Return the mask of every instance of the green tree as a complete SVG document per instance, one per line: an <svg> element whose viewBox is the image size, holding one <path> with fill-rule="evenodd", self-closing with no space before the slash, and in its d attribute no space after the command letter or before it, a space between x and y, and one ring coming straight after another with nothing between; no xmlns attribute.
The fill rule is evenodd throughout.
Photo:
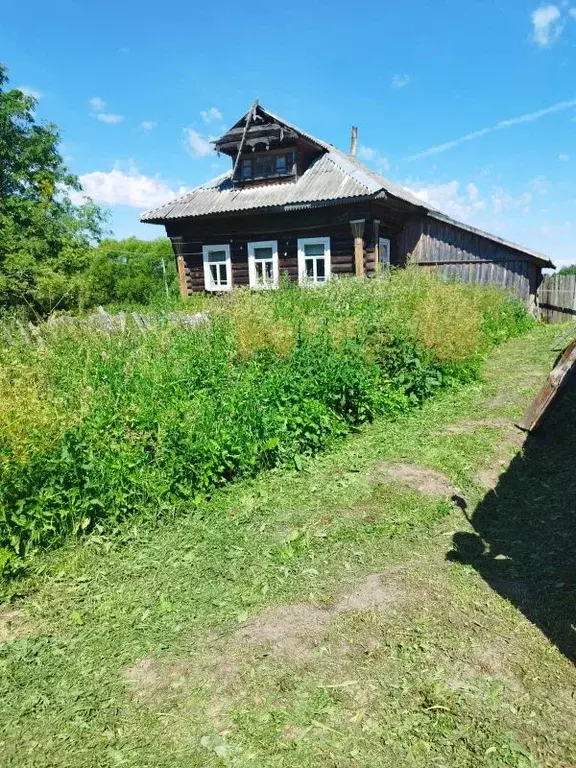
<svg viewBox="0 0 576 768"><path fill-rule="evenodd" d="M0 311L20 306L44 315L56 307L67 308L77 306L81 299L85 271L91 259L92 244L100 238L105 219L99 208L91 202L76 206L69 195L81 189L78 179L69 172L58 149L60 137L55 124L38 122L35 115L36 100L17 89L8 89L7 69L0 64Z"/></svg>
<svg viewBox="0 0 576 768"><path fill-rule="evenodd" d="M130 304L140 304L161 303L178 296L178 288L174 257L170 241L166 238L159 238L153 241L146 241L133 237L122 240L104 239L96 249L87 272L86 285L86 302L92 305L109 303Z"/></svg>
<svg viewBox="0 0 576 768"><path fill-rule="evenodd" d="M571 275L576 274L576 264L572 265L566 266L559 270L558 274L563 275Z"/></svg>

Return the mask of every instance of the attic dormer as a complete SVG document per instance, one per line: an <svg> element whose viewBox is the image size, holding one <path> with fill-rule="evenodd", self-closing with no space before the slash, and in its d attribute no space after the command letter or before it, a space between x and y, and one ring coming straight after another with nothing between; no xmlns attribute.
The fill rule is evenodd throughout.
<svg viewBox="0 0 576 768"><path fill-rule="evenodd" d="M234 171L234 184L241 186L274 182L296 180L309 166L313 159L325 150L293 127L284 123L256 104L249 112L221 137L214 142L217 152L229 155L232 159Z"/></svg>

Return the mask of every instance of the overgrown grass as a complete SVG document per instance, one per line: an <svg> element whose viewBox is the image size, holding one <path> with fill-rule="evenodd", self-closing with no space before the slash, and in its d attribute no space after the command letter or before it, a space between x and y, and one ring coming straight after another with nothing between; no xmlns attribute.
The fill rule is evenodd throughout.
<svg viewBox="0 0 576 768"><path fill-rule="evenodd" d="M398 416L443 389L474 378L484 355L496 344L525 330L532 322L520 304L501 291L446 283L416 270L404 270L386 279L370 281L341 280L315 291L284 285L279 291L255 294L242 290L220 299L195 299L196 305L208 310L209 321L190 331L160 322L144 336L134 332L110 334L86 328L60 329L49 334L42 346L14 346L0 350L0 568L10 571L35 551L61 543L67 536L112 528L128 516L156 515L195 506L216 486L266 468L293 463L298 469L304 457L321 451L333 441L378 415Z"/></svg>
<svg viewBox="0 0 576 768"><path fill-rule="evenodd" d="M193 514L151 524L126 523L120 535L93 536L37 558L26 579L4 583L0 612L0 729L3 766L34 768L152 768L366 766L473 768L563 768L576 764L574 717L575 668L517 608L524 585L530 610L535 594L573 619L572 589L558 590L554 583L568 580L574 530L569 492L574 453L569 405L534 440L531 462L514 461L494 494L500 511L489 513L496 533L515 548L496 546L474 564L445 559L459 533L473 531L459 508L447 515L448 499L428 496L392 481L374 482L374 471L384 462L405 462L442 471L464 496L473 522L486 504L475 473L515 455L506 424L519 417L549 371L555 355L550 349L558 329L544 325L490 354L480 381L442 394L394 421L380 418L316 458L305 459L302 470L278 469L220 488ZM379 574L393 601L379 609L337 615L317 634L314 625L299 627L307 654L279 653L274 644L240 644L237 634L281 610L301 606L328 607L363 584L369 574ZM519 570L488 583L477 570L488 565ZM506 586L516 589L516 602L499 595ZM517 558L519 544L526 548L525 558Z"/></svg>

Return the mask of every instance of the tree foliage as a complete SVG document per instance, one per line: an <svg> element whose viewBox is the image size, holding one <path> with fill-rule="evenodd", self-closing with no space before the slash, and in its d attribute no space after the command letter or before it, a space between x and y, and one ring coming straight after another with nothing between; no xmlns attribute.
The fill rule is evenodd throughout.
<svg viewBox="0 0 576 768"><path fill-rule="evenodd" d="M564 267L559 270L558 274L561 275L576 275L576 264L572 264L574 265L569 265Z"/></svg>
<svg viewBox="0 0 576 768"><path fill-rule="evenodd" d="M36 100L17 89L9 89L6 68L0 64L0 310L21 306L43 315L56 307L65 308L77 306L82 292L83 274L89 265L92 244L100 238L104 222L103 213L91 202L76 206L70 196L81 189L78 179L68 170L58 148L60 137L55 124L38 122L35 115Z"/></svg>
<svg viewBox="0 0 576 768"><path fill-rule="evenodd" d="M170 242L166 237L151 241L145 241L131 237L123 240L104 239L94 251L86 275L84 304L88 305L107 304L150 304L177 297L178 291L173 252Z"/></svg>

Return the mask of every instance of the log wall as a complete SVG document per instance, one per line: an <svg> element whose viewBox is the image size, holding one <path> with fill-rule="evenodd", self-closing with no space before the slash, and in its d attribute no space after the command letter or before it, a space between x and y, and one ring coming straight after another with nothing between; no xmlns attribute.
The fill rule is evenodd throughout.
<svg viewBox="0 0 576 768"><path fill-rule="evenodd" d="M172 242L176 255L183 257L185 282L188 293L204 290L203 254L202 249L204 245L226 244L230 246L233 286L249 285L248 264L248 243L266 240L278 240L278 246L280 275L285 274L294 280L298 279L297 239L308 237L330 237L331 267L333 274L354 274L354 241L350 224L351 219L366 218L364 264L366 275L374 274L375 268L374 257L373 212L368 208L345 206L331 206L329 208L269 215L250 215L207 220L197 219L171 223L167 228L167 233ZM379 234L384 237L389 236L390 230L384 221Z"/></svg>
<svg viewBox="0 0 576 768"><path fill-rule="evenodd" d="M466 282L501 286L514 292L531 306L535 306L537 290L542 280L542 268L521 251L422 213L403 214L394 201L363 202L281 213L248 213L241 215L191 219L169 223L167 230L177 256L181 256L184 264L185 291L189 292L204 290L202 247L206 245L226 244L230 245L233 286L249 285L247 245L251 241L278 240L280 273L298 280L297 239L305 237L330 237L332 269L333 274L354 274L354 241L349 220L365 218L364 237L364 272L369 276L375 275L374 219L380 220L379 236L391 239L391 265L402 267L412 261L426 268L437 268L441 275Z"/></svg>

